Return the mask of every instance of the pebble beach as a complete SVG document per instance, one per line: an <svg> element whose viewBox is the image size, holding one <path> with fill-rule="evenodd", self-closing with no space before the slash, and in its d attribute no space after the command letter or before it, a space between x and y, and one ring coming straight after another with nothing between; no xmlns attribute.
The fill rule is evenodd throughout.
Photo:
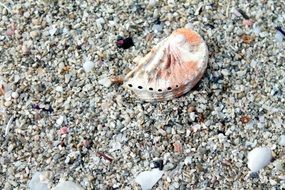
<svg viewBox="0 0 285 190"><path fill-rule="evenodd" d="M285 23L284 2L271 0L250 1L182 0L123 0L34 0L1 0L0 5L0 190L45 190L49 189L66 190L55 186L64 181L73 181L79 189L90 190L103 190L120 189L127 190L154 189L158 190L219 189L265 189L280 190L285 188L285 56L284 51ZM136 65L133 61L136 57L146 55L152 47L168 36L175 30L182 27L191 28L200 34L208 46L209 56L207 69L202 79L190 92L173 100L158 102L143 102L133 93L117 84L112 84L112 76L125 76ZM133 42L129 48L118 48L118 39L131 38ZM149 182L142 174L147 171L154 181L150 188L144 188L144 184ZM248 153L258 147L268 147L260 153ZM267 159L257 166L257 155ZM36 180L38 171L41 175L41 180Z"/></svg>

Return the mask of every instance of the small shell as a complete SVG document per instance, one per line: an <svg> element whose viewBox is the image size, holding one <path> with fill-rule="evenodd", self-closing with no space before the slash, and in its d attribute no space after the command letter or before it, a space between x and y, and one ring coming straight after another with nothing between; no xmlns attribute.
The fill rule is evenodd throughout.
<svg viewBox="0 0 285 190"><path fill-rule="evenodd" d="M146 101L158 101L169 100L182 95L186 93L197 84L202 77L207 67L208 51L206 44L200 35L190 29L182 28L175 31L167 38L163 40L158 44L144 57L138 60L138 65L132 71L128 73L124 80L124 87L130 89L140 98Z"/></svg>
<svg viewBox="0 0 285 190"><path fill-rule="evenodd" d="M248 166L252 173L253 172L257 172L261 169L269 164L272 158L272 152L270 148L266 147L259 147L250 151L248 155Z"/></svg>

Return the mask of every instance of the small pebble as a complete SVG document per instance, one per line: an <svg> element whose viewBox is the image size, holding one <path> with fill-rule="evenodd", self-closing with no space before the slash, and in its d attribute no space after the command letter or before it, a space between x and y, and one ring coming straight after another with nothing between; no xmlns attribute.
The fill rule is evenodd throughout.
<svg viewBox="0 0 285 190"><path fill-rule="evenodd" d="M83 67L85 71L85 72L89 72L93 70L91 69L93 69L95 65L94 62L90 61L86 61L83 63Z"/></svg>
<svg viewBox="0 0 285 190"><path fill-rule="evenodd" d="M279 144L283 146L285 146L285 135L281 135L280 138Z"/></svg>
<svg viewBox="0 0 285 190"><path fill-rule="evenodd" d="M117 41L116 42L117 47L125 49L127 49L135 45L134 44L134 43L132 38L130 37L124 39L120 37L119 37Z"/></svg>
<svg viewBox="0 0 285 190"><path fill-rule="evenodd" d="M158 32L162 31L162 25L160 24L154 24L152 28L152 29L154 32L155 33L160 33Z"/></svg>
<svg viewBox="0 0 285 190"><path fill-rule="evenodd" d="M250 19L244 19L243 22L243 26L244 24L247 28L248 27L252 26L254 22Z"/></svg>
<svg viewBox="0 0 285 190"><path fill-rule="evenodd" d="M63 124L64 120L64 116L58 116L60 117L56 120L56 124L60 126L61 125Z"/></svg>
<svg viewBox="0 0 285 190"><path fill-rule="evenodd" d="M276 42L280 42L279 43L283 41L284 37L284 36L280 31L276 31L275 38Z"/></svg>
<svg viewBox="0 0 285 190"><path fill-rule="evenodd" d="M34 31L30 32L30 37L34 39L35 38L38 36L38 32L37 31Z"/></svg>
<svg viewBox="0 0 285 190"><path fill-rule="evenodd" d="M6 32L7 35L10 36L14 35L15 31L13 29L9 28Z"/></svg>
<svg viewBox="0 0 285 190"><path fill-rule="evenodd" d="M99 79L98 83L101 85L102 85L108 88L109 87L110 87L112 83L110 79L107 77L101 77L103 78Z"/></svg>
<svg viewBox="0 0 285 190"><path fill-rule="evenodd" d="M163 164L163 160L156 160L158 161L154 161L153 164L153 168L158 168L159 170L163 170L164 165Z"/></svg>
<svg viewBox="0 0 285 190"><path fill-rule="evenodd" d="M12 102L13 101L5 101L4 106L7 107L11 106Z"/></svg>
<svg viewBox="0 0 285 190"><path fill-rule="evenodd" d="M67 134L69 132L69 128L67 127L64 127L60 128L60 134L63 135Z"/></svg>
<svg viewBox="0 0 285 190"><path fill-rule="evenodd" d="M21 50L23 55L24 54L25 55L29 53L29 49L26 45L22 45Z"/></svg>
<svg viewBox="0 0 285 190"><path fill-rule="evenodd" d="M149 6L154 6L157 2L157 0L149 0Z"/></svg>
<svg viewBox="0 0 285 190"><path fill-rule="evenodd" d="M17 99L19 96L20 95L16 92L12 92L11 96L13 97L11 98Z"/></svg>

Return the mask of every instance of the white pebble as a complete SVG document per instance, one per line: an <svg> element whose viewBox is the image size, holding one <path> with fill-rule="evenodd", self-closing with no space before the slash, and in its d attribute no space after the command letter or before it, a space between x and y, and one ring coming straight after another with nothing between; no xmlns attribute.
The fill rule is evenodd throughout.
<svg viewBox="0 0 285 190"><path fill-rule="evenodd" d="M106 23L105 22L105 21L102 17L97 19L96 20L96 24L99 31L101 31L103 29L102 24Z"/></svg>
<svg viewBox="0 0 285 190"><path fill-rule="evenodd" d="M253 28L253 33L254 31L255 35L259 35L259 34L261 31L260 27L258 25L254 25Z"/></svg>
<svg viewBox="0 0 285 190"><path fill-rule="evenodd" d="M58 92L63 92L63 90L62 86L58 86L54 89Z"/></svg>
<svg viewBox="0 0 285 190"><path fill-rule="evenodd" d="M185 158L184 163L186 165L193 163L192 162L192 158L193 157L189 156Z"/></svg>
<svg viewBox="0 0 285 190"><path fill-rule="evenodd" d="M156 33L160 32L161 30L162 32L162 25L160 24L154 24L152 28L152 30Z"/></svg>
<svg viewBox="0 0 285 190"><path fill-rule="evenodd" d="M250 151L248 155L248 166L252 173L253 172L257 172L261 169L269 164L272 158L272 152L270 148L266 147L259 147Z"/></svg>
<svg viewBox="0 0 285 190"><path fill-rule="evenodd" d="M86 61L83 63L83 67L85 71L85 72L89 72L94 68L95 64L91 61Z"/></svg>
<svg viewBox="0 0 285 190"><path fill-rule="evenodd" d="M149 4L150 6L154 6L155 5L157 1L155 0L149 0Z"/></svg>
<svg viewBox="0 0 285 190"><path fill-rule="evenodd" d="M49 29L49 34L52 36L56 33L57 29L55 26L51 26L50 31Z"/></svg>
<svg viewBox="0 0 285 190"><path fill-rule="evenodd" d="M83 188L79 185L71 181L64 181L62 182L61 182L58 184L56 186L53 190L83 190Z"/></svg>
<svg viewBox="0 0 285 190"><path fill-rule="evenodd" d="M168 0L168 4L175 4L175 0Z"/></svg>
<svg viewBox="0 0 285 190"><path fill-rule="evenodd" d="M16 92L12 92L11 96L13 97L11 98L17 99L19 96L20 95Z"/></svg>
<svg viewBox="0 0 285 190"><path fill-rule="evenodd" d="M158 169L154 169L150 171L145 171L141 173L135 178L135 182L141 185L142 190L147 190L152 189L152 188L162 176L164 172Z"/></svg>
<svg viewBox="0 0 285 190"><path fill-rule="evenodd" d="M56 122L56 124L60 126L60 124L61 126L64 120L64 116L59 116L59 117Z"/></svg>
<svg viewBox="0 0 285 190"><path fill-rule="evenodd" d="M285 146L285 135L281 135L280 138L279 144L283 146Z"/></svg>
<svg viewBox="0 0 285 190"><path fill-rule="evenodd" d="M191 122L192 121L194 121L196 116L195 112L191 112L190 115Z"/></svg>
<svg viewBox="0 0 285 190"><path fill-rule="evenodd" d="M14 83L16 83L20 80L20 76L18 75L14 75Z"/></svg>
<svg viewBox="0 0 285 190"><path fill-rule="evenodd" d="M282 42L283 41L284 35L279 31L277 31L275 35L275 38L276 42Z"/></svg>
<svg viewBox="0 0 285 190"><path fill-rule="evenodd" d="M38 32L36 31L31 31L30 33L30 37L34 39L35 38L38 36Z"/></svg>
<svg viewBox="0 0 285 190"><path fill-rule="evenodd" d="M4 104L5 107L9 107L12 103L11 101L6 101Z"/></svg>
<svg viewBox="0 0 285 190"><path fill-rule="evenodd" d="M104 77L102 78L97 82L100 84L106 87L110 87L112 83L108 77Z"/></svg>

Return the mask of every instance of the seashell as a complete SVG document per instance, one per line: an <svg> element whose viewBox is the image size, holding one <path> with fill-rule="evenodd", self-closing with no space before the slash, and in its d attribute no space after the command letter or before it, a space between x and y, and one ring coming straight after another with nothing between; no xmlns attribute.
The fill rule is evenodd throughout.
<svg viewBox="0 0 285 190"><path fill-rule="evenodd" d="M270 148L266 147L259 147L250 151L248 155L248 166L252 173L253 172L257 172L261 169L266 166L271 162L272 156L272 152Z"/></svg>
<svg viewBox="0 0 285 190"><path fill-rule="evenodd" d="M164 173L165 172L158 169L153 169L149 171L145 171L141 173L137 176L136 175L135 182L138 183L140 185L142 190L147 190L152 189L152 188L160 179Z"/></svg>
<svg viewBox="0 0 285 190"><path fill-rule="evenodd" d="M83 190L83 188L78 184L71 181L62 181L58 183L54 189L51 190Z"/></svg>
<svg viewBox="0 0 285 190"><path fill-rule="evenodd" d="M138 65L125 76L123 86L128 89L132 90L140 99L147 101L160 101L169 100L180 96L186 93L194 87L202 77L207 67L208 53L207 45L206 44L199 34L190 29L182 28L176 30L168 37L155 46L145 57L137 59Z"/></svg>

